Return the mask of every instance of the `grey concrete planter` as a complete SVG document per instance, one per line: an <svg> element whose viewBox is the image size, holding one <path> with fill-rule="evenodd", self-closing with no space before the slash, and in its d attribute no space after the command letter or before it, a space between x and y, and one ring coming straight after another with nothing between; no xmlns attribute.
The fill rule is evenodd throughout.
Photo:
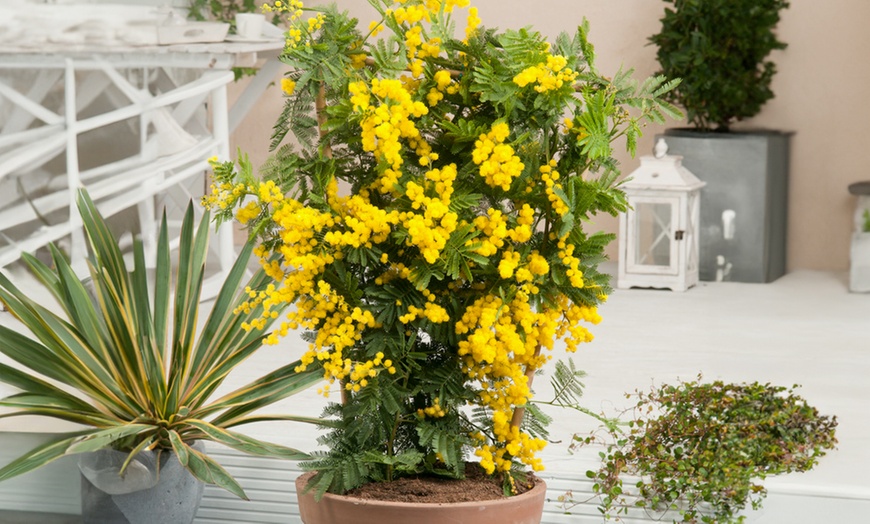
<svg viewBox="0 0 870 524"><path fill-rule="evenodd" d="M777 132L727 133L706 133L685 129L671 129L663 135L669 147L669 154L683 156L682 164L708 185L701 190L699 278L703 281L770 282L785 274L790 134Z"/></svg>
<svg viewBox="0 0 870 524"><path fill-rule="evenodd" d="M193 477L178 461L174 453L164 452L159 455L159 469L157 452L145 451L136 456L123 477L117 474L128 454L112 450L103 450L93 453L83 454L78 462L81 473L82 519L83 524L152 524L157 523L188 524L192 523L203 495L204 485ZM202 452L202 444L197 442L194 447Z"/></svg>

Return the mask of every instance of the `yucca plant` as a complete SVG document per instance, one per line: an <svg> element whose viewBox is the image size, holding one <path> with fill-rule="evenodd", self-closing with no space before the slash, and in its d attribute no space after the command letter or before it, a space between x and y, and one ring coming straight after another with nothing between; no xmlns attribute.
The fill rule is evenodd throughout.
<svg viewBox="0 0 870 524"><path fill-rule="evenodd" d="M254 245L246 245L225 280L199 336L195 337L207 255L209 213L205 213L195 230L193 207L188 206L181 228L177 268L174 280L165 212L159 235L153 292L149 292L143 246L138 242L134 246L134 269L129 273L118 244L87 194L82 190L77 197L90 251L88 260L93 298L57 247L50 246L53 268L24 253L23 258L42 285L56 298L63 315L37 303L0 273L0 299L32 336L0 325L0 351L22 367L0 364L0 380L22 391L0 400L0 405L14 410L0 416L39 415L53 417L90 427L37 447L0 470L0 482L44 465L64 456L108 448L130 452L121 472L143 450L171 450L196 478L224 488L240 497L247 498L239 483L213 459L190 447L197 440L211 440L250 454L289 459L307 458L301 451L257 440L229 429L250 422L269 420L321 421L295 416L257 416L252 412L307 388L322 377L322 371L296 372L296 361L217 399L210 399L230 372L260 347L266 334L263 329L242 329L242 325L262 317L262 306L236 312L238 305L248 299L248 291L261 289L270 281L261 270L240 287ZM68 392L71 387L82 395Z"/></svg>

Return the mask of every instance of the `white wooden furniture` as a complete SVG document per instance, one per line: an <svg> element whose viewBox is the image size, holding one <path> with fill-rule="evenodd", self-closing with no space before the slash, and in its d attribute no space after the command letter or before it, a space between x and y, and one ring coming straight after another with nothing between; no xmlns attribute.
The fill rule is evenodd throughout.
<svg viewBox="0 0 870 524"><path fill-rule="evenodd" d="M103 214L108 217L126 209L137 209L146 250L153 250L156 228L155 195L163 195L185 204L189 198L202 194L202 185L190 192L191 182L208 171L208 157L230 158L229 135L281 68L277 56L282 40L263 42L120 47L49 45L40 48L0 46L0 268L16 260L22 252L31 252L48 243L72 235L67 248L74 263L83 259L83 240L75 202L75 190L85 186ZM266 63L231 109L228 105L226 87L233 79L232 67L255 65L259 54L267 57ZM222 269L228 269L233 260L232 233L228 226L218 233L217 251Z"/></svg>

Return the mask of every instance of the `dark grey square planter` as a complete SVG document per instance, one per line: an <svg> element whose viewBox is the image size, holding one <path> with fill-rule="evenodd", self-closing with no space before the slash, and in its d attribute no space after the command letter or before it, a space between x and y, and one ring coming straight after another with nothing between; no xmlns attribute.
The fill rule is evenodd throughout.
<svg viewBox="0 0 870 524"><path fill-rule="evenodd" d="M707 185L701 190L700 219L699 276L702 281L730 281L754 283L770 282L785 274L790 133L772 132L706 133L686 129L671 129L663 135L669 147L668 154L683 156L682 164Z"/></svg>

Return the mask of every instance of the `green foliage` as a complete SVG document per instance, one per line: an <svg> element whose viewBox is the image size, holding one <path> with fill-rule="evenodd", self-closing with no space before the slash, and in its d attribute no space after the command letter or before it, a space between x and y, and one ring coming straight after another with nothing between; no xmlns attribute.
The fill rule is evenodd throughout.
<svg viewBox="0 0 870 524"><path fill-rule="evenodd" d="M387 30L376 39L358 28L356 20L332 7L312 7L313 23L296 19L290 33L298 35L281 54L295 85L273 130L272 155L261 175L276 184L286 201L266 202L247 187L249 170L243 160L237 173L230 161L215 167L216 186L234 188L263 207L246 225L264 248L282 256L278 283L305 312L321 308L324 314L287 323L314 329L310 359L324 362L327 377L341 391L342 404L331 406L324 416L335 423L320 441L328 449L304 466L317 472L311 489L341 493L364 483L421 473L455 477L463 475L462 462L473 450L508 484L523 466L537 466L532 449L545 443L528 441L546 434L547 415L526 400L532 395L524 378L545 362L540 355L558 335L567 338L584 313L568 318L567 310L596 307L610 291L609 276L596 270L614 236L588 230L596 214L617 214L627 208L613 147L623 136L632 155L644 124L680 114L663 96L677 84L658 77L637 83L626 70L611 79L598 72L586 22L572 35L561 35L552 47L540 33L531 29L498 31L481 27L464 38L453 36L453 14L444 9L427 12L425 25L403 19L382 0L369 0ZM500 332L482 345L497 346L501 359L459 353L483 319L463 330L462 318L487 296L503 305L488 311L500 322L478 330ZM497 163L519 166L504 184L487 180L480 158L485 138L503 129ZM571 366L558 368L559 389L553 405L570 405L578 399L580 372ZM500 263L516 253L527 277L507 276ZM230 219L244 203L239 197L217 211L219 219ZM286 209L291 216L315 217L310 223L276 222ZM370 312L375 322L363 325L348 314ZM480 224L492 215L505 223L491 227L500 237ZM404 4L403 13L436 3L413 1ZM541 85L516 81L524 72ZM582 321L596 321L597 315L588 310ZM306 281L297 286L294 277L305 271ZM413 217L423 219L423 227L409 226ZM368 233L387 223L380 237ZM425 230L437 231L427 246ZM518 335L507 346L508 328ZM417 29L421 43L408 44Z"/></svg>
<svg viewBox="0 0 870 524"><path fill-rule="evenodd" d="M863 218L862 231L868 233L870 233L870 209L865 209L863 214Z"/></svg>
<svg viewBox="0 0 870 524"><path fill-rule="evenodd" d="M77 196L89 248L90 290L81 282L60 252L51 245L53 268L27 254L21 255L43 286L56 300L63 314L37 303L0 273L0 300L28 331L30 336L0 325L0 352L20 365L19 369L0 363L0 380L22 391L1 399L0 406L11 409L0 417L28 415L48 416L91 427L38 447L0 469L0 481L45 465L66 455L111 448L135 454L147 447L174 451L195 477L246 497L240 485L213 460L189 447L194 440L211 440L249 454L298 460L309 457L303 452L250 438L229 428L255 421L292 420L321 424L320 420L289 416L255 416L254 411L303 390L320 379L317 369L297 374L295 361L216 399L210 399L231 371L261 346L264 335L261 329L243 330L242 325L261 316L261 307L237 314L233 310L248 297L241 285L254 244L246 245L223 284L199 336L195 335L205 268L209 228L207 212L195 229L192 204L183 218L176 274L172 275L167 221L164 214L159 234L154 284L149 288L143 248L138 240L134 246L134 269L128 272L121 250L84 189ZM261 270L246 283L253 290L262 289L269 281Z"/></svg>
<svg viewBox="0 0 870 524"><path fill-rule="evenodd" d="M239 13L256 13L260 12L259 8L263 3L256 0L189 0L188 11L188 17L197 21L216 21L230 24L231 30L235 32L235 16ZM250 67L234 67L232 69L235 82L247 76L255 76L259 69ZM276 14L270 21L274 24L279 24L281 20Z"/></svg>
<svg viewBox="0 0 870 524"><path fill-rule="evenodd" d="M665 10L661 31L649 40L658 47L657 57L665 77L682 79L681 84L664 97L687 109L689 123L702 130L718 129L725 130L734 122L756 115L765 103L774 96L770 86L776 70L774 63L767 58L771 51L784 49L787 45L777 39L774 29L780 19L780 11L790 6L787 0L663 0L674 6Z"/></svg>
<svg viewBox="0 0 870 524"><path fill-rule="evenodd" d="M728 524L743 522L744 517L738 515L748 504L757 509L766 494L765 488L758 482L771 475L810 470L835 444L836 418L821 415L791 388L755 383L748 384L704 383L700 381L666 385L647 393L637 392L638 401L633 410L635 415L628 432L609 430L611 441L602 457L603 463L599 470L586 472L595 482L594 488L601 500L600 510L607 516L628 514L631 507L658 513L670 510L680 513L675 522ZM579 439L588 444L592 438Z"/></svg>
<svg viewBox="0 0 870 524"><path fill-rule="evenodd" d="M199 21L214 20L235 25L235 15L238 13L250 13L259 12L259 6L263 3L256 0L189 0L188 13L190 18Z"/></svg>

